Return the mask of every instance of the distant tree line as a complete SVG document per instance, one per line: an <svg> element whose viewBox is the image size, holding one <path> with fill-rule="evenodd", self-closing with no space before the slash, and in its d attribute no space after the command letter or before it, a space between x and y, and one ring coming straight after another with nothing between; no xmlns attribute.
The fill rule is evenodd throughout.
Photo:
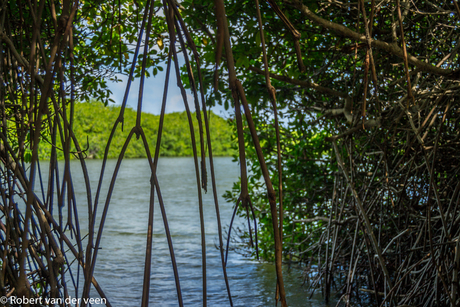
<svg viewBox="0 0 460 307"><path fill-rule="evenodd" d="M85 157L96 159L102 159L107 141L110 135L111 128L120 113L120 106L104 106L102 102L93 101L88 103L76 103L73 128ZM165 115L165 127L162 134L160 154L164 156L193 156L186 112L175 112ZM235 148L232 148L232 134L231 127L225 119L210 111L209 116L212 129L211 139L214 156L232 156L235 152ZM146 113L142 117L142 125L146 134L151 136L150 143L155 145L157 136L160 116ZM116 133L109 151L108 158L117 158L129 132L127 128L120 133ZM141 140L134 140L128 148L125 154L125 158L145 158L146 154ZM51 140L44 134L40 155L40 159L49 159L51 155ZM132 127L136 119L136 110L127 108L125 112L125 127ZM58 159L64 159L64 154L61 148L57 148ZM198 129L195 116L193 116L195 129ZM76 155L78 151L74 148L70 150ZM196 136L197 142L199 142L197 134Z"/></svg>

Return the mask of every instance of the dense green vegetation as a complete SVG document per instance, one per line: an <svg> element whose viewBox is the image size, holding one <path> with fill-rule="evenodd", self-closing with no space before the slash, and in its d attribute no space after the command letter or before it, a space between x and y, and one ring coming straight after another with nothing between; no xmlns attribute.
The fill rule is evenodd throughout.
<svg viewBox="0 0 460 307"><path fill-rule="evenodd" d="M116 70L129 76L127 80L158 74L168 63L181 79L176 82L185 97L184 84L193 90L196 110L218 103L235 110L235 118L230 121L238 144L241 179L226 196L234 202L241 216L258 221L258 241L263 259L276 259L277 289L283 307L287 306L282 280L282 259L299 263L314 280L313 287L322 287L327 300L334 283L343 302L369 305L368 295L362 302L360 292L371 293L375 305L388 305L460 306L459 270L460 266L460 168L459 45L460 9L457 1L346 1L279 0L255 1L191 0L137 1L123 0L104 3L97 1L44 0L39 2L5 1L0 22L1 126L0 156L3 162L1 195L3 211L0 254L5 268L1 294L33 296L40 291L53 298L66 293L66 284L56 282L66 269L64 241L85 269L84 298L88 296L97 253L103 222L98 229L95 223L96 203L88 196L89 235L86 242L78 231L78 218L71 213L75 206L69 169L61 180L53 176L59 173L56 160L51 158L49 178L63 184L48 185L47 197L38 200L33 190L38 156L45 157L56 148L58 157L67 160L78 154L84 169L85 157L100 158L113 123L118 127L109 157L116 157L130 129L133 137L125 157L142 157L146 145L134 140L145 132L153 146L159 118L145 114L136 125L134 111L127 108L121 134L116 108L103 106L111 101L106 79L117 80ZM170 115L165 123L161 155L191 155L186 113ZM232 154L225 121L210 116L214 155ZM54 221L47 210L53 208L53 196L57 191L60 209L68 206L68 223ZM151 249L147 247L142 306L148 306ZM76 241L69 244L61 230L70 229ZM25 214L18 209L16 195L27 202ZM206 172L197 168L197 186L207 187L199 178ZM206 244L202 243L203 271L205 275ZM242 236L250 245L251 228ZM19 166L31 161L28 174ZM94 98L103 103L77 104ZM206 281L203 277L203 298L207 298ZM207 122L198 119L200 134ZM345 278L337 279L337 272L346 272ZM201 140L203 158L205 141Z"/></svg>
<svg viewBox="0 0 460 307"><path fill-rule="evenodd" d="M319 1L301 0L260 1L260 9L256 1L225 1L228 35L219 24L224 16L207 1L184 0L184 17L195 30L194 39L204 63L201 64L209 101L238 109L237 102L243 105L246 98L248 107L241 107L243 128L238 137L243 139L245 156L238 154L241 162L245 157L249 172L247 197L243 180L235 184L233 191L226 193L227 198L240 206L237 210L242 217L252 218L252 213L241 200L250 198L259 224L258 237L261 257L274 260L276 247L272 205L273 199L263 174L265 167L255 149L254 133L249 130L249 117L254 121L268 172L275 189L284 260L302 264L310 274L312 265L317 267L314 284L322 288L327 298L337 277L334 272L346 270L347 277L339 282L342 302L379 306L383 299L376 292L393 292L403 299L385 298L389 304L455 306L459 304L458 270L440 264L460 265L460 255L454 246L436 249L435 245L450 240L449 230L459 234L458 227L448 221L454 203L459 204L459 156L453 153L459 148L459 43L460 11L457 1L361 1ZM431 256L432 264L423 268L423 274L407 273ZM231 42L232 59L227 46L219 59L222 37ZM371 301L362 300L362 284L373 293ZM235 90L236 82L232 77L233 66L244 90ZM250 230L246 229L243 238L251 250ZM437 295L428 295L424 289L438 287ZM212 88L216 71L218 77L217 91ZM428 238L432 247L427 255L426 242ZM276 134L277 125L280 132L279 149ZM282 161L278 167L278 154Z"/></svg>
<svg viewBox="0 0 460 307"><path fill-rule="evenodd" d="M97 159L103 158L105 148L111 132L112 127L120 112L121 106L106 106L99 102L75 103L73 130L86 157ZM186 112L165 114L160 153L161 156L192 156L193 154ZM232 156L236 150L232 149L231 128L226 120L212 112L209 112L210 126L212 130L211 139L214 156ZM136 113L133 109L127 108L124 116L125 120L123 131L119 130L114 137L109 151L108 158L117 158L131 127L135 126ZM152 147L156 144L160 116L147 113L143 113L141 123L144 130ZM147 156L141 140L134 139L130 144L125 154L125 158L142 158ZM49 139L43 138L43 145L40 149L40 155L42 159L49 159L51 152L51 145ZM57 150L58 159L64 159L63 150ZM198 130L196 118L193 113L194 129ZM195 134L197 142L199 142L198 135ZM71 148L71 152L75 152L75 148Z"/></svg>

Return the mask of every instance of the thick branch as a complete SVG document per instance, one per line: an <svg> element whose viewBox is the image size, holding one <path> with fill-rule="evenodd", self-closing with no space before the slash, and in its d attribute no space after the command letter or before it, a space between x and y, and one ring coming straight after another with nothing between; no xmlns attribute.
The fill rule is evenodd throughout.
<svg viewBox="0 0 460 307"><path fill-rule="evenodd" d="M350 98L345 98L345 101L344 108L336 109L330 109L325 111L323 117L333 117L338 116L343 114L347 120L348 123L352 123L353 119L352 110L352 99Z"/></svg>

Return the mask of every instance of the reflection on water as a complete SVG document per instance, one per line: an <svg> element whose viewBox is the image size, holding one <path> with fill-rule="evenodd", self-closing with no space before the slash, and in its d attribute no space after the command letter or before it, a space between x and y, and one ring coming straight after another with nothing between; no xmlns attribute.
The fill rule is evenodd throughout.
<svg viewBox="0 0 460 307"><path fill-rule="evenodd" d="M102 237L102 242L97 261L95 275L113 306L139 306L142 294L142 290L150 189L150 170L145 159L124 160L117 179ZM197 191L193 159L189 158L160 158L158 168L158 178L165 206L173 241L181 284L183 298L185 306L197 306L202 304L201 244ZM273 265L252 261L234 253L229 256L227 268L233 300L235 306L274 306L275 278L275 269ZM169 252L158 202L155 199L155 212L152 261L150 302L158 306L178 306L177 297ZM215 247L218 242L216 216L210 183L207 192L204 196L204 206L207 252L208 306L229 306L223 278L219 251ZM239 175L239 166L228 158L215 158L215 165L222 223L228 226L233 204L226 203L221 195L230 188ZM290 306L324 306L321 296L315 296L310 300L306 288L301 286L300 272L296 270L285 271L287 299ZM73 177L82 228L82 233L87 233L87 213L86 192L78 161L72 161ZM92 190L95 191L102 161L96 160L87 160L87 165L91 180ZM108 163L103 192L101 196L98 212L99 219L107 190L116 161L111 159Z"/></svg>

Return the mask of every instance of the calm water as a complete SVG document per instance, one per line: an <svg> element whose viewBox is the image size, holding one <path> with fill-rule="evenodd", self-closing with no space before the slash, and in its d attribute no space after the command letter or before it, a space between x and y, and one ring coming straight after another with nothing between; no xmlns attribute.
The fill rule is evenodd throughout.
<svg viewBox="0 0 460 307"><path fill-rule="evenodd" d="M145 159L124 160L116 184L103 233L103 237L97 261L95 276L113 306L140 306L142 291L150 186L150 170ZM199 216L193 158L160 158L158 168L158 178L163 197L175 251L184 302L186 306L202 306L201 248ZM250 260L236 253L230 253L227 269L233 300L235 306L274 306L275 276L274 265ZM158 201L155 201L155 214L151 279L150 302L157 306L178 306L171 262ZM229 306L220 261L220 254L215 246L218 242L216 216L210 183L208 193L204 195L204 208L206 233L208 294L208 306ZM232 204L225 202L221 195L230 188L239 175L239 166L228 158L216 158L215 165L222 223L225 228L229 223L232 211ZM301 287L300 270L284 271L288 304L292 306L325 306L321 296L315 296L310 300L305 287ZM82 226L82 232L87 233L87 217L86 192L78 161L72 161L73 178ZM102 161L96 160L86 160L92 183L92 190L95 191ZM98 212L100 218L109 181L116 162L110 159L106 168L104 191ZM92 289L92 294L96 295L96 291Z"/></svg>

